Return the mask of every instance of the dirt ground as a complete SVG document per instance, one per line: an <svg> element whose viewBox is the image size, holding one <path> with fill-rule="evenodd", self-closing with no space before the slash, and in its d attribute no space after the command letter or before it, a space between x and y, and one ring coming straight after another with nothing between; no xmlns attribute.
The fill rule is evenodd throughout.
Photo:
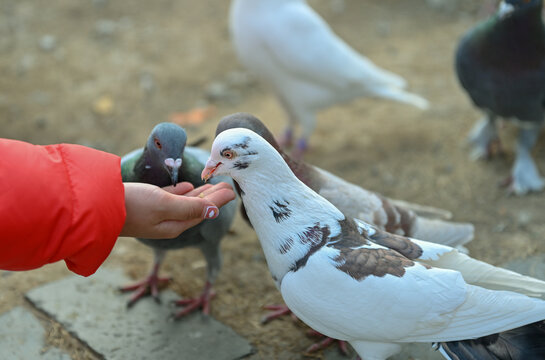
<svg viewBox="0 0 545 360"><path fill-rule="evenodd" d="M243 110L257 115L276 133L285 125L285 115L267 88L251 80L238 63L230 44L227 21L229 1L197 0L115 1L109 0L69 1L0 0L0 136L42 144L61 142L84 144L121 155L143 145L151 128L174 113L213 103L216 113L202 124L186 126L190 140L205 135L209 139L203 147L209 149L217 121L225 115ZM430 100L432 107L427 112L384 100L362 99L321 112L306 160L367 188L397 198L451 210L455 220L475 223L476 238L468 247L472 256L496 264L545 252L544 193L522 197L508 197L497 183L509 173L513 158L515 128L507 124L502 135L508 155L486 162L470 162L464 140L473 123L481 116L458 86L453 69L453 52L459 37L482 17L481 2L451 0L448 9L430 6L431 0L345 0L344 9L334 0L309 1L345 41L380 65L405 77L413 90ZM218 294L212 305L212 315L250 340L257 350L252 359L298 359L313 340L304 335L304 326L287 318L261 326L262 305L282 301L272 282L255 233L238 217L231 233L223 242L224 267L215 287ZM24 291L70 274L61 263L24 273L0 272L0 313L22 303ZM182 295L198 295L205 281L204 260L196 249L170 252L161 273L175 276L170 288ZM121 238L104 266L123 268L130 277L140 278L150 270L152 251L133 239ZM75 359L97 359L85 346L70 340L57 324L48 322L49 340L68 350ZM533 151L541 172L545 174L545 138Z"/></svg>

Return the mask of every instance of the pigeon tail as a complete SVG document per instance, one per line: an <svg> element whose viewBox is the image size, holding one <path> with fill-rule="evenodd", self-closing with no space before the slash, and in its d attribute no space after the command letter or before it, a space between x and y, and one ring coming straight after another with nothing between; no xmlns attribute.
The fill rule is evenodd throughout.
<svg viewBox="0 0 545 360"><path fill-rule="evenodd" d="M545 359L545 321L540 321L535 323L529 324L521 327L495 334L475 339L438 343L437 345L439 350L447 359L458 360L536 360Z"/></svg>
<svg viewBox="0 0 545 360"><path fill-rule="evenodd" d="M450 211L438 208L431 206L417 204L397 199L388 199L394 206L404 208L412 211L419 216L429 218L433 218L447 220L452 219L453 215Z"/></svg>
<svg viewBox="0 0 545 360"><path fill-rule="evenodd" d="M474 225L467 223L459 223L430 219L419 217L416 223L416 231L410 236L414 238L429 241L456 248L463 245L471 241L474 236Z"/></svg>
<svg viewBox="0 0 545 360"><path fill-rule="evenodd" d="M409 92L405 91L402 89L391 87L379 89L373 94L376 96L408 104L416 107L422 110L427 110L429 107L429 102L422 97L416 94Z"/></svg>
<svg viewBox="0 0 545 360"><path fill-rule="evenodd" d="M521 274L474 259L454 249L451 251L443 254L438 257L433 256L425 259L419 259L419 261L434 267L459 271L467 283L492 290L499 290L516 292L531 297L545 297L545 282L535 278ZM418 243L418 239L413 241Z"/></svg>

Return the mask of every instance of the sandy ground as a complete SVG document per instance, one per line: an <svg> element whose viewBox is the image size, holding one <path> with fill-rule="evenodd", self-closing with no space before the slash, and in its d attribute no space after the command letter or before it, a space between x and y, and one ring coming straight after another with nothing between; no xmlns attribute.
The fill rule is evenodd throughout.
<svg viewBox="0 0 545 360"><path fill-rule="evenodd" d="M41 2L28 0L0 0L0 136L44 144L63 142L84 144L121 155L143 144L151 128L173 114L213 102L217 113L199 126L187 126L190 141L206 134L208 149L219 117L244 110L259 116L276 133L286 124L283 112L267 88L253 82L242 71L230 46L227 22L229 1L196 0L118 1L103 0L81 1L60 0ZM453 1L452 10L432 8L423 0L344 1L344 9L338 7L339 1L319 0L310 1L341 37L378 64L406 77L412 89L429 99L433 105L426 113L400 104L377 100L364 99L322 111L307 160L347 179L388 196L452 210L455 220L475 223L476 238L468 247L472 256L496 264L545 252L543 203L544 193L520 198L507 196L497 184L508 172L512 163L515 129L508 125L502 133L508 155L486 162L471 162L463 139L479 115L459 87L453 71L453 51L460 36L482 16L479 2ZM269 275L256 235L239 217L223 242L224 266L215 288L219 294L213 303L212 315L249 339L258 351L252 358L298 359L312 340L305 336L302 326L287 318L261 326L262 305L281 301ZM63 264L56 264L25 273L0 272L0 313L24 302L22 294L33 287L69 275ZM198 251L189 249L170 253L161 272L175 276L171 288L182 295L197 295L204 283L204 262ZM121 267L133 278L145 276L151 265L151 250L131 239L121 238L105 266ZM76 341L71 341L57 324L48 323L50 341L69 350L75 359L96 359L92 353ZM545 149L543 138L533 153L543 174Z"/></svg>

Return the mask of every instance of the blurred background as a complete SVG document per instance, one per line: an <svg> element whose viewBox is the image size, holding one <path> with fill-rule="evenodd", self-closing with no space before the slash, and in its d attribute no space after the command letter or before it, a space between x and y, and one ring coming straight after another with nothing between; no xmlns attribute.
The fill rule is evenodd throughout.
<svg viewBox="0 0 545 360"><path fill-rule="evenodd" d="M268 88L255 80L238 62L229 39L228 20L229 1L191 0L122 1L106 0L71 1L0 0L0 136L42 144L63 142L81 144L121 155L144 144L152 126L163 121L173 121L187 128L189 143L204 136L208 139L202 147L209 150L219 118L241 110L256 115L276 134L285 126L285 114ZM432 105L427 112L386 100L364 99L322 110L305 159L352 182L391 197L447 209L454 214L453 220L475 223L476 236L468 246L471 256L497 265L545 252L544 194L508 198L497 183L508 173L514 158L515 127L507 124L501 133L508 155L485 162L471 162L465 139L474 122L482 116L459 86L453 68L454 50L460 37L471 27L495 10L495 1L445 0L310 0L310 4L348 44L380 66L407 78L410 90L428 99ZM251 341L258 351L253 358L299 359L304 349L314 341L300 331L303 326L287 318L262 326L259 321L263 314L262 305L282 301L269 275L255 232L239 218L222 244L224 265L215 287L219 294L212 305L212 315ZM63 263L24 273L0 272L0 314L23 302L22 294L30 288L68 275ZM198 295L204 281L205 263L197 249L169 253L161 272L177 275L170 288L182 295ZM145 275L153 262L150 249L132 239L120 239L105 266L122 268L129 277L139 278ZM47 341L68 349L74 358L95 359L94 355L69 337L66 332L50 322ZM534 150L535 161L544 174L545 146L542 138Z"/></svg>

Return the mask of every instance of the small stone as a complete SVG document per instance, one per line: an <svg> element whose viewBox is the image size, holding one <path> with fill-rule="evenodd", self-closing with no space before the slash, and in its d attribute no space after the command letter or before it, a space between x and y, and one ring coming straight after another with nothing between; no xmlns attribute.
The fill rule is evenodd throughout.
<svg viewBox="0 0 545 360"><path fill-rule="evenodd" d="M41 50L48 52L53 51L57 45L57 40L55 36L47 34L47 35L42 36L40 40L39 41L39 46Z"/></svg>
<svg viewBox="0 0 545 360"><path fill-rule="evenodd" d="M237 87L249 87L255 85L257 82L253 76L247 72L243 71L230 71L226 76L226 81L230 86Z"/></svg>
<svg viewBox="0 0 545 360"><path fill-rule="evenodd" d="M532 214L526 211L520 211L516 216L516 218L518 226L523 227L527 226L533 219L533 218Z"/></svg>
<svg viewBox="0 0 545 360"><path fill-rule="evenodd" d="M20 59L17 69L18 73L23 74L32 69L35 65L35 59L32 55L26 54Z"/></svg>
<svg viewBox="0 0 545 360"><path fill-rule="evenodd" d="M48 105L50 102L50 95L46 92L38 90L32 92L29 96L29 98L30 102L41 105Z"/></svg>
<svg viewBox="0 0 545 360"><path fill-rule="evenodd" d="M95 24L95 32L100 36L112 36L115 32L117 30L117 26L116 22L108 19L99 19Z"/></svg>
<svg viewBox="0 0 545 360"><path fill-rule="evenodd" d="M507 227L507 225L503 222L501 222L497 224L493 227L493 232L495 232L499 233L504 232Z"/></svg>
<svg viewBox="0 0 545 360"><path fill-rule="evenodd" d="M458 0L426 0L427 4L432 8L437 10L446 12L451 13L458 10L460 6L460 1Z"/></svg>
<svg viewBox="0 0 545 360"><path fill-rule="evenodd" d="M47 119L42 117L35 119L35 121L36 127L41 130L46 128L47 126Z"/></svg>
<svg viewBox="0 0 545 360"><path fill-rule="evenodd" d="M114 104L114 103L111 97L107 96L102 96L96 100L93 104L93 108L94 112L100 115L109 115L113 112Z"/></svg>
<svg viewBox="0 0 545 360"><path fill-rule="evenodd" d="M140 83L140 87L143 91L147 93L151 93L155 88L155 82L153 74L146 72L144 72L140 74L140 78L139 83Z"/></svg>
<svg viewBox="0 0 545 360"><path fill-rule="evenodd" d="M225 99L228 95L229 90L226 84L222 82L211 82L207 87L205 91L206 95L206 97L210 99L211 100L218 100Z"/></svg>
<svg viewBox="0 0 545 360"><path fill-rule="evenodd" d="M390 35L391 33L391 27L390 23L382 21L383 22L379 22L376 26L376 34L382 37L386 37Z"/></svg>
<svg viewBox="0 0 545 360"><path fill-rule="evenodd" d="M346 8L346 5L345 0L331 0L330 4L330 8L333 13L339 14L344 12Z"/></svg>

